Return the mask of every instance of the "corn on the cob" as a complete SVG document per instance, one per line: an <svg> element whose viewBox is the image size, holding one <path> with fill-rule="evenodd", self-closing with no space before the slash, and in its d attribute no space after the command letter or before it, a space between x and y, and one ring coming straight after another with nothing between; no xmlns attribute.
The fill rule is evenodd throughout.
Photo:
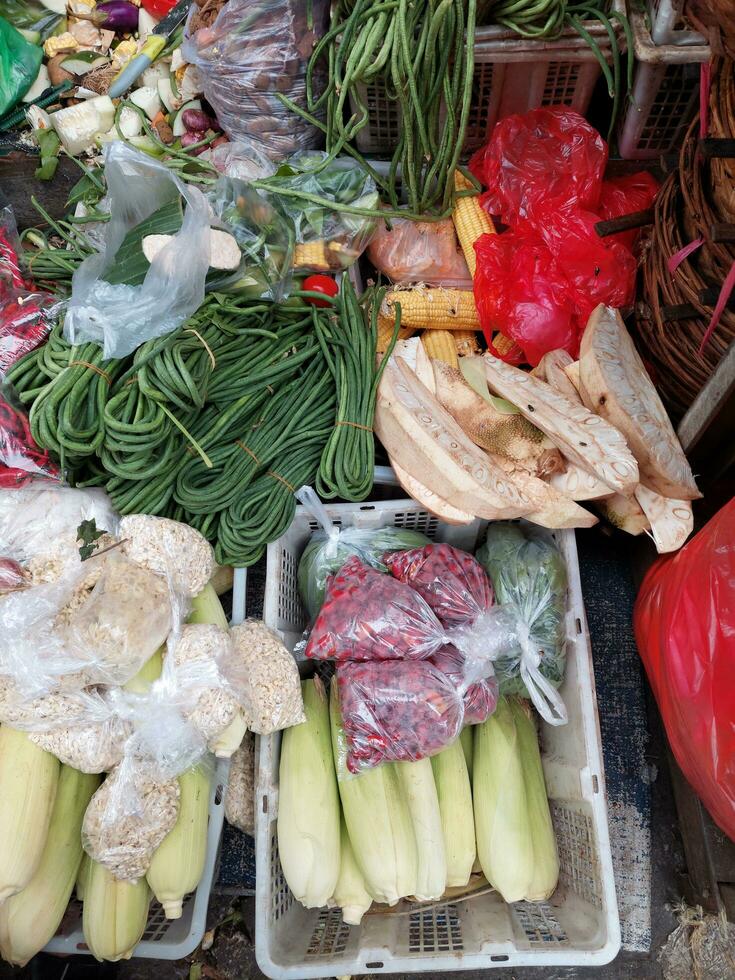
<svg viewBox="0 0 735 980"><path fill-rule="evenodd" d="M386 317L379 315L378 320L378 325L376 351L379 354L383 354L389 346L392 339L395 325L395 321L394 316ZM399 341L409 339L416 332L414 328L404 328L403 326L399 328L397 339Z"/></svg>
<svg viewBox="0 0 735 980"><path fill-rule="evenodd" d="M455 368L459 367L457 349L451 332L444 330L429 330L422 333L421 341L428 357L433 360L440 360Z"/></svg>
<svg viewBox="0 0 735 980"><path fill-rule="evenodd" d="M78 901L83 902L84 898L84 888L88 871L88 864L90 860L89 856L84 852L83 852L75 884L75 895Z"/></svg>
<svg viewBox="0 0 735 980"><path fill-rule="evenodd" d="M181 918L184 897L197 887L203 873L206 855L210 776L201 765L184 772L179 778L180 794L179 812L176 824L154 853L147 875L148 883L168 919Z"/></svg>
<svg viewBox="0 0 735 980"><path fill-rule="evenodd" d="M476 854L476 849L473 806L470 779L461 740L457 739L442 751L431 758L431 762L439 803L446 855L447 878L445 884L449 887L466 885L469 881Z"/></svg>
<svg viewBox="0 0 735 980"><path fill-rule="evenodd" d="M0 905L0 954L8 963L23 966L53 937L64 914L75 883L82 858L81 829L83 816L90 799L100 782L100 776L83 773L62 765L48 835L42 857L36 872L26 887Z"/></svg>
<svg viewBox="0 0 735 980"><path fill-rule="evenodd" d="M0 903L22 890L35 874L41 860L49 830L51 814L57 789L60 765L55 757L34 744L26 734L4 725L0 727Z"/></svg>
<svg viewBox="0 0 735 980"><path fill-rule="evenodd" d="M142 878L133 883L116 879L104 866L90 858L87 863L87 872L84 887L84 901L82 922L84 938L91 953L100 961L116 962L123 959L130 959L147 925L150 893L146 879Z"/></svg>
<svg viewBox="0 0 735 980"><path fill-rule="evenodd" d="M480 349L477 338L477 332L469 330L452 331L452 336L454 340L458 356L460 357L471 356L479 352Z"/></svg>
<svg viewBox="0 0 735 980"><path fill-rule="evenodd" d="M505 355L515 346L515 342L503 334L499 332L493 336L493 346L499 355Z"/></svg>
<svg viewBox="0 0 735 980"><path fill-rule="evenodd" d="M330 270L330 258L324 241L320 240L318 241L303 243L297 243L294 248L293 265L294 269L307 269L326 272Z"/></svg>
<svg viewBox="0 0 735 980"><path fill-rule="evenodd" d="M381 308L381 315L391 323L395 323L395 306L400 303L401 311L401 328L453 330L480 330L481 327L472 291L437 287L389 291L384 298Z"/></svg>
<svg viewBox="0 0 735 980"><path fill-rule="evenodd" d="M476 255L473 243L483 234L494 234L495 230L492 220L486 211L482 208L476 195L457 197L452 217L459 241L463 251L468 268L473 279L476 271ZM458 169L454 175L455 191L464 191L473 189L473 185Z"/></svg>

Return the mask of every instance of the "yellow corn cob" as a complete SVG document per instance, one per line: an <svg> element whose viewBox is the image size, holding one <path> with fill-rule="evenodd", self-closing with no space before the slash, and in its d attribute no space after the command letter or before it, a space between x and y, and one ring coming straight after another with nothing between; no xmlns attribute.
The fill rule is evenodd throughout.
<svg viewBox="0 0 735 980"><path fill-rule="evenodd" d="M150 895L150 891L145 878L133 883L115 879L106 867L89 858L84 886L83 929L84 939L91 953L97 960L115 962L124 959L130 959L134 950L141 938L147 924Z"/></svg>
<svg viewBox="0 0 735 980"><path fill-rule="evenodd" d="M167 919L181 918L183 899L198 886L203 873L206 855L210 776L201 765L184 772L179 778L180 792L179 812L176 824L154 853L147 875L148 883L157 899L163 907Z"/></svg>
<svg viewBox="0 0 735 980"><path fill-rule="evenodd" d="M60 764L54 756L35 745L26 734L4 725L0 727L0 902L21 891L33 877L41 860L49 830L51 815L58 784Z"/></svg>
<svg viewBox="0 0 735 980"><path fill-rule="evenodd" d="M384 353L387 349L391 341L393 335L395 323L394 316L384 316L381 314L378 318L378 330L376 352L380 354ZM415 328L408 328L400 327L397 340L404 340L410 338L415 332Z"/></svg>
<svg viewBox="0 0 735 980"><path fill-rule="evenodd" d="M49 59L60 53L69 53L77 51L80 47L75 37L69 32L64 32L63 34L47 38L43 46L45 55Z"/></svg>
<svg viewBox="0 0 735 980"><path fill-rule="evenodd" d="M453 331L452 334L455 344L457 353L460 357L474 355L480 351L477 339L477 335L475 331Z"/></svg>
<svg viewBox="0 0 735 980"><path fill-rule="evenodd" d="M442 361L457 369L459 366L456 346L451 332L444 330L430 330L424 332L421 337L421 341L429 358Z"/></svg>
<svg viewBox="0 0 735 980"><path fill-rule="evenodd" d="M468 290L433 288L415 288L410 290L394 290L387 293L383 301L381 313L385 319L394 322L396 303L401 305L401 328L452 330L481 330L473 293Z"/></svg>
<svg viewBox="0 0 735 980"><path fill-rule="evenodd" d="M507 353L515 346L514 341L507 337L501 333L496 333L493 338L493 346L498 353L502 355Z"/></svg>
<svg viewBox="0 0 735 980"><path fill-rule="evenodd" d="M316 242L299 243L295 245L293 263L293 267L299 269L311 269L317 271L329 271L331 267L328 252L324 241L314 241Z"/></svg>
<svg viewBox="0 0 735 980"><path fill-rule="evenodd" d="M23 890L0 904L0 953L7 962L23 966L54 936L64 914L75 883L82 858L81 827L85 810L100 781L99 775L84 774L64 765L61 769L49 831L42 857L35 874Z"/></svg>
<svg viewBox="0 0 735 980"><path fill-rule="evenodd" d="M468 268L473 279L476 271L476 255L474 247L475 241L483 234L494 234L495 230L492 220L485 210L480 205L477 196L464 196L456 198L455 205L452 217L459 241L463 251ZM458 169L454 175L455 190L460 191L471 190L474 186Z"/></svg>

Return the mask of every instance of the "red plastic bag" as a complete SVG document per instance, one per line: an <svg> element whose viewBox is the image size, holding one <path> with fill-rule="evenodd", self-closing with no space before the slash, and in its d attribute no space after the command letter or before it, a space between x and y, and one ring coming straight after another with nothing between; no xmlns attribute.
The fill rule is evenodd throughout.
<svg viewBox="0 0 735 980"><path fill-rule="evenodd" d="M450 679L430 662L408 660L340 664L337 669L337 682L347 747L347 769L355 774L386 761L415 761L438 753L459 735L463 723L464 713L462 697Z"/></svg>
<svg viewBox="0 0 735 980"><path fill-rule="evenodd" d="M719 826L735 841L735 498L717 513L675 556L658 561L647 574L635 603L634 620L636 640L676 759L683 772Z"/></svg>
<svg viewBox="0 0 735 980"><path fill-rule="evenodd" d="M634 174L603 181L599 211L602 218L611 219L633 212L645 210L652 205L660 186L657 180L646 170ZM625 232L621 232L606 238L605 242L616 242L626 247L632 251L639 233L638 228Z"/></svg>
<svg viewBox="0 0 735 980"><path fill-rule="evenodd" d="M305 654L307 658L362 661L427 658L447 641L445 631L430 608L421 596L406 585L368 566L354 556L346 561L338 573L329 579L323 603L306 646Z"/></svg>
<svg viewBox="0 0 735 980"><path fill-rule="evenodd" d="M534 367L548 350L565 349L576 359L579 342L575 318L576 308L571 298L569 286L547 246L527 225L524 229L510 230L499 235L482 235L475 243L477 263L474 285L475 302L485 337L492 352L513 364L530 363ZM516 347L501 356L492 344L492 331L499 331L516 342Z"/></svg>
<svg viewBox="0 0 735 980"><path fill-rule="evenodd" d="M595 211L599 203L602 180L608 157L607 145L598 132L578 113L565 107L535 109L522 115L512 115L497 123L488 144L476 152L470 160L470 170L489 190L482 196L482 203L490 213L499 215L505 224L514 224L519 219L541 220L548 212L564 212L579 208Z"/></svg>
<svg viewBox="0 0 735 980"><path fill-rule="evenodd" d="M60 470L50 458L48 451L39 449L31 434L26 414L15 403L15 399L9 386L0 384L0 488L16 489L25 485L38 478L60 480Z"/></svg>

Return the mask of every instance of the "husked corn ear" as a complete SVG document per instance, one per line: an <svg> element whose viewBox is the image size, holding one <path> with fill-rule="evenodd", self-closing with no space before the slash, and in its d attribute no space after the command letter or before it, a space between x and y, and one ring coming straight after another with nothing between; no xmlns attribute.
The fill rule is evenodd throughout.
<svg viewBox="0 0 735 980"><path fill-rule="evenodd" d="M483 234L494 234L495 230L492 220L485 210L481 207L477 195L456 197L454 210L452 216L456 232L465 257L466 262L473 279L476 271L476 255L474 247L475 241ZM457 169L454 176L455 191L462 191L473 190L473 186L469 179Z"/></svg>
<svg viewBox="0 0 735 980"><path fill-rule="evenodd" d="M35 873L41 860L49 831L50 821L58 784L60 764L55 757L34 744L26 733L2 725L0 729L0 903L25 888Z"/></svg>
<svg viewBox="0 0 735 980"><path fill-rule="evenodd" d="M303 243L297 243L294 248L293 267L299 269L312 269L318 271L328 271L331 267L326 245L322 239L318 241Z"/></svg>
<svg viewBox="0 0 735 980"><path fill-rule="evenodd" d="M468 290L438 288L416 288L408 290L392 290L385 295L381 308L382 316L394 322L396 304L401 304L401 328L453 330L480 330L481 326L475 304L473 292Z"/></svg>
<svg viewBox="0 0 735 980"><path fill-rule="evenodd" d="M22 891L11 897L0 905L0 953L7 962L23 966L42 949L55 934L68 905L82 859L81 828L85 810L100 781L99 775L84 774L64 765L61 769L47 840L40 863L33 877Z"/></svg>
<svg viewBox="0 0 735 980"><path fill-rule="evenodd" d="M378 318L378 327L376 351L379 354L384 353L390 344L393 335L395 324L394 316L383 316L381 313ZM416 332L414 328L407 328L402 326L399 329L397 340L405 340L411 337Z"/></svg>
<svg viewBox="0 0 735 980"><path fill-rule="evenodd" d="M179 778L180 794L179 812L176 824L154 853L147 875L148 883L168 919L181 918L184 897L197 887L202 876L206 855L210 777L201 765L184 772Z"/></svg>
<svg viewBox="0 0 735 980"><path fill-rule="evenodd" d="M493 346L498 353L502 355L508 353L515 345L514 341L501 333L496 333L493 338Z"/></svg>
<svg viewBox="0 0 735 980"><path fill-rule="evenodd" d="M444 330L430 330L422 332L421 341L427 354L430 359L440 360L458 369L458 362L457 349L451 332Z"/></svg>
<svg viewBox="0 0 735 980"><path fill-rule="evenodd" d="M459 357L471 356L479 352L480 348L477 339L477 333L474 331L463 331L453 331L452 334Z"/></svg>
<svg viewBox="0 0 735 980"><path fill-rule="evenodd" d="M116 962L123 959L129 959L142 936L147 923L150 898L150 891L146 880L142 878L133 883L115 879L107 868L90 858L87 862L87 873L84 885L83 928L84 939L91 953L100 961Z"/></svg>

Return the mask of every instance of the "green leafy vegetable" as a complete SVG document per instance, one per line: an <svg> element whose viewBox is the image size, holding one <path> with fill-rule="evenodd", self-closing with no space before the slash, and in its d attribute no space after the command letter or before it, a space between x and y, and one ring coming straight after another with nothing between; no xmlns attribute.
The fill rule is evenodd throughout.
<svg viewBox="0 0 735 980"><path fill-rule="evenodd" d="M82 542L79 551L81 561L85 561L92 557L96 550L95 542L107 532L104 530L98 530L95 519L81 521L77 529L77 541Z"/></svg>

